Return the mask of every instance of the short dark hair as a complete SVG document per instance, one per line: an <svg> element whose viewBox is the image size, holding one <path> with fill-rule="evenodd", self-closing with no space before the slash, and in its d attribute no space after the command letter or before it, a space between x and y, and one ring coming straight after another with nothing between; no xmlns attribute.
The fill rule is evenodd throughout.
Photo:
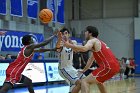
<svg viewBox="0 0 140 93"><path fill-rule="evenodd" d="M98 34L98 29L95 27L91 26L87 26L86 28L86 32L87 30L90 34L91 32L93 37L97 37L99 33Z"/></svg>
<svg viewBox="0 0 140 93"><path fill-rule="evenodd" d="M70 33L69 29L68 29L64 27L64 28L61 29L60 32L63 33L66 31L69 33Z"/></svg>
<svg viewBox="0 0 140 93"><path fill-rule="evenodd" d="M23 36L22 40L22 44L25 45L29 45L30 43L31 37L33 36L29 35L24 35L26 36Z"/></svg>

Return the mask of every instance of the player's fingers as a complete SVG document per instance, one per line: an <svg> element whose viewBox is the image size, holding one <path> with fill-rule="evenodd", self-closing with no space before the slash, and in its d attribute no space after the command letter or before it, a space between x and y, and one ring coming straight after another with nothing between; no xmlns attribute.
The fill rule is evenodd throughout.
<svg viewBox="0 0 140 93"><path fill-rule="evenodd" d="M61 39L62 37L62 33L60 32L58 32L58 38Z"/></svg>
<svg viewBox="0 0 140 93"><path fill-rule="evenodd" d="M63 37L62 39L62 42L65 43L66 43L66 41Z"/></svg>
<svg viewBox="0 0 140 93"><path fill-rule="evenodd" d="M60 44L61 48L64 44L63 41L61 41Z"/></svg>
<svg viewBox="0 0 140 93"><path fill-rule="evenodd" d="M83 70L81 69L78 70L79 73L83 73Z"/></svg>

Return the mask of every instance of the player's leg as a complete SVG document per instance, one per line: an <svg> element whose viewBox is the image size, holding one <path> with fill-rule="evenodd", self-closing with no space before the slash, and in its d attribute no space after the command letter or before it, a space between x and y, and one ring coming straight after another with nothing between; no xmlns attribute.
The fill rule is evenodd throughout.
<svg viewBox="0 0 140 93"><path fill-rule="evenodd" d="M97 83L97 85L101 93L107 93L107 92L103 83Z"/></svg>
<svg viewBox="0 0 140 93"><path fill-rule="evenodd" d="M65 77L67 80L69 80L70 83L70 91L69 91L70 93L78 93L80 89L79 87L81 86L79 84L80 84L80 81L77 75L77 71L75 69L72 69L70 70L70 69L68 70L67 69L60 69L62 76ZM76 87L78 85L79 87ZM73 89L75 89L73 90ZM76 88L75 87L76 87Z"/></svg>
<svg viewBox="0 0 140 93"><path fill-rule="evenodd" d="M102 83L100 83L94 78L92 74L88 75L85 79L82 80L81 87L81 93L90 93L90 85L95 83L95 85L96 83L101 93L107 93L105 87Z"/></svg>
<svg viewBox="0 0 140 93"><path fill-rule="evenodd" d="M129 67L126 67L125 71L124 75L125 73L126 78L124 79L128 79L129 76L128 76L130 69Z"/></svg>
<svg viewBox="0 0 140 93"><path fill-rule="evenodd" d="M96 83L100 91L100 93L107 93L106 89L103 83L107 80L108 80L117 74L118 74L119 70L120 69L112 69L108 70L109 69L105 70L101 73L97 74L99 75L96 79ZM91 73L94 74L96 73Z"/></svg>
<svg viewBox="0 0 140 93"><path fill-rule="evenodd" d="M23 75L22 76L22 77L19 83L22 83L28 87L28 91L31 93L35 93L33 87L32 80L27 77Z"/></svg>
<svg viewBox="0 0 140 93"><path fill-rule="evenodd" d="M135 72L135 68L131 68L131 76L134 77Z"/></svg>
<svg viewBox="0 0 140 93"><path fill-rule="evenodd" d="M14 85L9 82L4 82L4 83L1 89L0 88L0 93L7 93L8 91L9 90L13 87L13 86Z"/></svg>
<svg viewBox="0 0 140 93"><path fill-rule="evenodd" d="M75 84L71 89L71 93L79 93L79 92L81 88L81 80L77 80L75 83Z"/></svg>
<svg viewBox="0 0 140 93"><path fill-rule="evenodd" d="M91 74L89 75L82 80L81 85L81 93L89 93L90 91L89 87L90 89L90 83L93 78L93 76ZM93 81L95 81L94 79Z"/></svg>
<svg viewBox="0 0 140 93"><path fill-rule="evenodd" d="M81 79L85 78L85 75L82 73L78 73L77 71L78 75L78 78L76 82L75 81L75 85L72 90L72 93L79 93L79 92L81 88Z"/></svg>

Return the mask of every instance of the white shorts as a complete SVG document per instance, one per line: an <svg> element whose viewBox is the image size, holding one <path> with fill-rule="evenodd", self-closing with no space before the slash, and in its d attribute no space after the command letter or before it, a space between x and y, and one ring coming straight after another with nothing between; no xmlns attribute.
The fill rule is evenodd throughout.
<svg viewBox="0 0 140 93"><path fill-rule="evenodd" d="M85 77L86 76L82 73L79 74L77 70L75 68L71 67L72 68L65 68L59 69L59 73L61 77L65 79L69 84L70 86L75 84L76 81Z"/></svg>

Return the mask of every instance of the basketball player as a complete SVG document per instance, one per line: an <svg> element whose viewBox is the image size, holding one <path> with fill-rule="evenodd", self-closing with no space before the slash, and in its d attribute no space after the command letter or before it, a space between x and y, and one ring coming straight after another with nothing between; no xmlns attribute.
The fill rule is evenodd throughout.
<svg viewBox="0 0 140 93"><path fill-rule="evenodd" d="M60 75L69 83L70 87L69 93L76 93L81 89L76 89L79 88L81 86L80 83L80 79L84 77L84 76L83 74L79 75L78 76L78 72L73 66L73 49L66 47L62 46L64 45L60 43L62 43L62 39L63 38L64 39L68 41L69 43L73 45L72 41L70 39L70 33L68 29L66 28L64 28L59 31L62 33L62 38L61 38L58 38L58 41L56 47L61 49L57 49L57 51L58 51L60 55L59 70Z"/></svg>
<svg viewBox="0 0 140 93"><path fill-rule="evenodd" d="M52 41L52 39L56 36L54 33L54 35L50 37L46 40L43 42L36 44L34 44L33 40L31 35L27 35L23 36L22 41L22 43L24 46L19 53L17 58L14 62L10 63L10 64L6 70L6 78L4 83L0 91L0 93L7 93L9 89L11 89L15 83L22 83L26 85L28 87L29 93L34 93L32 82L32 80L25 76L21 74L25 68L26 66L31 60L33 56L34 52L42 52L42 50L36 50L34 49L39 48L46 45Z"/></svg>
<svg viewBox="0 0 140 93"><path fill-rule="evenodd" d="M105 43L97 38L98 34L98 32L97 28L92 26L88 26L87 28L86 26L85 38L89 41L87 41L86 45L82 46L74 45L70 44L68 41L64 41L64 46L67 47L83 52L90 50L94 51L93 52L93 53L88 60L87 64L83 70L80 72L84 73L91 65L93 61L93 60L97 60L96 61L99 66L99 68L98 68L92 72L92 73L82 80L81 87L81 93L89 93L90 91L90 89L89 85L94 83L97 84L98 87L101 93L107 93L105 87L103 83L107 80L108 80L120 71L119 63L116 59L114 55L111 50L107 47Z"/></svg>

